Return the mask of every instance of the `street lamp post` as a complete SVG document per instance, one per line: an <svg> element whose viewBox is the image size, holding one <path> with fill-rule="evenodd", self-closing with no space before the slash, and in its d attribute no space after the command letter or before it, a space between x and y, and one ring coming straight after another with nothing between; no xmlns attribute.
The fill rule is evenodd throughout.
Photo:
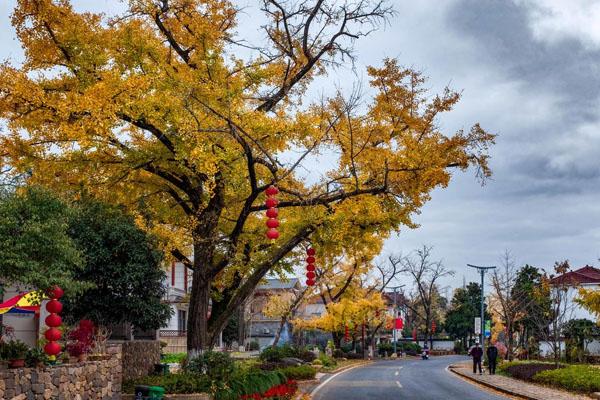
<svg viewBox="0 0 600 400"><path fill-rule="evenodd" d="M394 339L393 348L393 353L396 354L397 352L397 340L396 331L397 309L397 290L400 288L404 287L406 285L400 285L392 288L394 292L394 300L393 309L394 313L393 318L394 316L393 331L393 341Z"/></svg>
<svg viewBox="0 0 600 400"><path fill-rule="evenodd" d="M466 266L477 269L481 276L481 310L480 343L482 347L482 351L485 355L485 331L484 298L484 277L485 273L489 270L495 269L497 266L479 266L468 264Z"/></svg>

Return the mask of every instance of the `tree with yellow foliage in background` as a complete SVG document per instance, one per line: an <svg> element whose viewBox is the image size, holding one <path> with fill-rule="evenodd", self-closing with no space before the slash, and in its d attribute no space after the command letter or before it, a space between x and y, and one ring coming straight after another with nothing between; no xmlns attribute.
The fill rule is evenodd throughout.
<svg viewBox="0 0 600 400"><path fill-rule="evenodd" d="M461 96L448 89L436 97L426 93L423 76L391 59L368 69L373 95L370 99L334 93L316 102L306 98L306 91L316 79L351 58L354 42L385 21L393 12L387 1L263 0L265 42L249 43L236 34L238 9L228 0L130 0L127 12L110 19L101 14L75 12L68 0L19 0L11 20L25 53L25 62L17 68L9 63L0 64L0 119L8 128L0 137L0 168L28 174L27 183L38 184L78 197L82 193L123 205L136 215L139 224L163 239L166 252L193 270L188 326L188 351L193 353L212 347L233 311L245 300L268 272L282 272L292 266L299 245L310 239L322 254L338 254L365 240L381 240L402 226L415 227L410 217L429 200L432 189L448 186L453 170L474 166L481 177L489 176L487 148L495 139L476 124L469 130L445 135L438 127L439 114L450 111ZM264 190L273 183L280 188L281 237L275 243L265 239ZM330 151L338 156L336 166L326 171L321 179L309 185L298 172L306 158Z"/></svg>
<svg viewBox="0 0 600 400"><path fill-rule="evenodd" d="M598 326L600 323L600 289L589 289L579 288L579 296L576 300L577 302L593 314L596 318Z"/></svg>

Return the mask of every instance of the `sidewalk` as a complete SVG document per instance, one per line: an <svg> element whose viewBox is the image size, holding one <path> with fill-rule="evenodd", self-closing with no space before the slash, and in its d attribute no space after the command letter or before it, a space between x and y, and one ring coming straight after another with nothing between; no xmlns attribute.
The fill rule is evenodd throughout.
<svg viewBox="0 0 600 400"><path fill-rule="evenodd" d="M481 375L476 375L472 373L471 365L462 363L449 366L449 370L458 375L469 380L507 394L513 396L530 400L589 400L593 398L591 397L576 394L530 383L501 375L491 375L487 374Z"/></svg>

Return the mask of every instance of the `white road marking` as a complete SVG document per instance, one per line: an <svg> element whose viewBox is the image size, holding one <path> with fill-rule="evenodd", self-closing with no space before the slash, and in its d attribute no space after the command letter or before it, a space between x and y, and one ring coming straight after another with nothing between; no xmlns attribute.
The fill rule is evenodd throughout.
<svg viewBox="0 0 600 400"><path fill-rule="evenodd" d="M397 386L402 389L403 387L400 383L399 381L396 381Z"/></svg>
<svg viewBox="0 0 600 400"><path fill-rule="evenodd" d="M364 364L360 365L357 365L337 373L333 375L328 378L323 382L316 387L310 394L311 398L315 398L314 397L318 391L333 379L338 376L357 367L364 366Z"/></svg>
<svg viewBox="0 0 600 400"><path fill-rule="evenodd" d="M399 375L399 371L396 371L395 374L395 376L398 376Z"/></svg>

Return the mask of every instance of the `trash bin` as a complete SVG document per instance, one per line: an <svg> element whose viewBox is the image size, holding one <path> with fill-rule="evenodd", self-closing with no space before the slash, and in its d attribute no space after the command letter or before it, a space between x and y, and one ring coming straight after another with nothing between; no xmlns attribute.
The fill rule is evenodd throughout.
<svg viewBox="0 0 600 400"><path fill-rule="evenodd" d="M135 387L135 400L145 400L148 398L150 391L150 387L148 386L140 385Z"/></svg>
<svg viewBox="0 0 600 400"><path fill-rule="evenodd" d="M140 385L135 387L135 400L163 400L165 393L165 389L161 387L157 386L150 386Z"/></svg>
<svg viewBox="0 0 600 400"><path fill-rule="evenodd" d="M154 365L154 373L157 375L165 375L169 374L169 365L165 363L159 363Z"/></svg>
<svg viewBox="0 0 600 400"><path fill-rule="evenodd" d="M148 399L151 400L162 400L164 397L165 393L165 389L161 387L157 386L151 386L149 391L149 395Z"/></svg>

